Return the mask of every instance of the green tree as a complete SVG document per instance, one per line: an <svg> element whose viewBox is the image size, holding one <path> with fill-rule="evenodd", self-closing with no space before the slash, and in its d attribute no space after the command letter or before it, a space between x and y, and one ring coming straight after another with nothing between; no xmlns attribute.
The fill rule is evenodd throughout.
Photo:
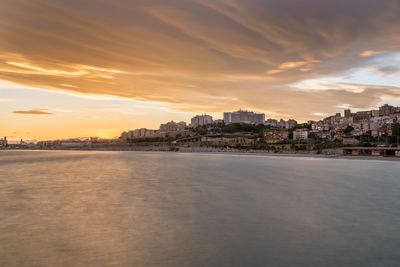
<svg viewBox="0 0 400 267"><path fill-rule="evenodd" d="M349 125L349 127L348 125L344 131L345 134L347 134L351 133L354 129L353 127Z"/></svg>

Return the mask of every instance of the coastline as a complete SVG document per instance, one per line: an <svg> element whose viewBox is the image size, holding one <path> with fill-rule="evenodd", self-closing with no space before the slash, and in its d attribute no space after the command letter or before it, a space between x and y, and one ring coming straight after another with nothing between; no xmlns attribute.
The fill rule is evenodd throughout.
<svg viewBox="0 0 400 267"><path fill-rule="evenodd" d="M302 158L329 159L352 160L373 160L393 162L400 162L400 157L367 156L351 155L344 155L336 153L331 154L301 153L297 152L291 153L280 152L276 153L274 152L251 150L253 151L217 151L202 149L204 150L187 150L171 151L159 149L130 149L104 148L64 148L44 149L40 149L30 148L28 149L1 149L0 151L90 151L97 152L95 151L106 152L128 152L161 153L194 154L234 155L241 156L249 156L272 157Z"/></svg>

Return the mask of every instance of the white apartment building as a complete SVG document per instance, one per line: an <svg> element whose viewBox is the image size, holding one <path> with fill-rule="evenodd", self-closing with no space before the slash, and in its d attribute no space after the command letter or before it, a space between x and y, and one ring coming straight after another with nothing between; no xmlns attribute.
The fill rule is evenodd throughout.
<svg viewBox="0 0 400 267"><path fill-rule="evenodd" d="M213 123L213 119L212 116L204 114L205 115L198 115L192 118L190 126L194 128L199 126L208 125L206 124L211 124Z"/></svg>
<svg viewBox="0 0 400 267"><path fill-rule="evenodd" d="M261 113L256 113L243 110L238 110L240 111L232 112L224 112L223 116L224 118L224 122L225 124L238 123L259 124L264 124L265 122L265 114Z"/></svg>
<svg viewBox="0 0 400 267"><path fill-rule="evenodd" d="M184 130L186 126L186 122L182 121L177 123L173 121L162 124L161 123L159 131L162 132L173 132L182 131Z"/></svg>
<svg viewBox="0 0 400 267"><path fill-rule="evenodd" d="M308 138L308 131L302 130L297 130L293 132L293 140L307 140Z"/></svg>

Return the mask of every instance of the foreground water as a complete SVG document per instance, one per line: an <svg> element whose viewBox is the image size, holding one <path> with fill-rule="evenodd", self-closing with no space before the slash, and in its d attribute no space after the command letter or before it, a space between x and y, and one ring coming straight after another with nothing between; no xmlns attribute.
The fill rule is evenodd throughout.
<svg viewBox="0 0 400 267"><path fill-rule="evenodd" d="M0 266L400 266L400 164L395 162L357 161L205 154L120 152L26 151L0 151Z"/></svg>

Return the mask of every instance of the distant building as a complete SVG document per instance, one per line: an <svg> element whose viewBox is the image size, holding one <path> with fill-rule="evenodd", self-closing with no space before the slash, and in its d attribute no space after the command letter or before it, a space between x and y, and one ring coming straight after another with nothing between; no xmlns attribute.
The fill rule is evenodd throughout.
<svg viewBox="0 0 400 267"><path fill-rule="evenodd" d="M186 126L186 122L184 122L182 121L177 123L173 121L162 124L161 123L159 131L162 132L176 132L185 130Z"/></svg>
<svg viewBox="0 0 400 267"><path fill-rule="evenodd" d="M286 128L286 121L282 119L281 118L278 124L278 127L281 128Z"/></svg>
<svg viewBox="0 0 400 267"><path fill-rule="evenodd" d="M8 145L7 137L5 135L3 139L0 139L0 147L4 146L2 147L4 147Z"/></svg>
<svg viewBox="0 0 400 267"><path fill-rule="evenodd" d="M379 117L379 110L372 110L371 112L373 117Z"/></svg>
<svg viewBox="0 0 400 267"><path fill-rule="evenodd" d="M144 128L140 128L142 129L131 130L133 131L128 131L128 138L131 139L139 138L150 137L155 137L157 133L157 130L152 130Z"/></svg>
<svg viewBox="0 0 400 267"><path fill-rule="evenodd" d="M152 130L144 128L142 128L140 129L132 130L125 132L122 133L120 137L121 140L125 141L138 138L153 137L158 137L159 135L158 131L156 130Z"/></svg>
<svg viewBox="0 0 400 267"><path fill-rule="evenodd" d="M84 142L70 141L62 141L60 144L61 146L66 147L84 147L86 144Z"/></svg>
<svg viewBox="0 0 400 267"><path fill-rule="evenodd" d="M353 137L344 137L342 140L343 145L357 145L361 142L359 140Z"/></svg>
<svg viewBox="0 0 400 267"><path fill-rule="evenodd" d="M120 139L123 141L127 141L128 137L128 132L125 131L121 134Z"/></svg>
<svg viewBox="0 0 400 267"><path fill-rule="evenodd" d="M344 117L348 119L351 117L351 110L349 109L345 110L344 111Z"/></svg>
<svg viewBox="0 0 400 267"><path fill-rule="evenodd" d="M278 125L278 121L274 119L267 119L265 123L265 124L270 126L273 127L277 127Z"/></svg>
<svg viewBox="0 0 400 267"><path fill-rule="evenodd" d="M265 114L261 113L257 113L241 110L234 112L226 112L222 115L224 115L224 120L225 124L238 123L259 124L264 124L265 122Z"/></svg>
<svg viewBox="0 0 400 267"><path fill-rule="evenodd" d="M308 131L307 131L303 129L299 129L293 132L293 140L307 140L308 138Z"/></svg>
<svg viewBox="0 0 400 267"><path fill-rule="evenodd" d="M21 146L26 146L29 144L26 142L21 138L19 144Z"/></svg>
<svg viewBox="0 0 400 267"><path fill-rule="evenodd" d="M395 107L387 104L384 105L379 108L379 112L380 116L388 116L395 113L396 109Z"/></svg>
<svg viewBox="0 0 400 267"><path fill-rule="evenodd" d="M292 119L288 119L290 120L286 121L285 126L286 129L290 129L296 126L297 125L297 121Z"/></svg>
<svg viewBox="0 0 400 267"><path fill-rule="evenodd" d="M372 115L372 111L358 111L360 112L356 112L353 119L353 122L368 122L370 119Z"/></svg>
<svg viewBox="0 0 400 267"><path fill-rule="evenodd" d="M212 116L204 114L205 115L198 115L192 118L190 126L194 128L199 126L208 125L206 124L211 124L213 123L213 119Z"/></svg>
<svg viewBox="0 0 400 267"><path fill-rule="evenodd" d="M335 117L334 118L334 123L336 124L340 123L341 119L342 118L340 113L336 113Z"/></svg>
<svg viewBox="0 0 400 267"><path fill-rule="evenodd" d="M277 143L288 139L288 131L282 130L271 130L273 131L268 131L264 133L264 141L267 143Z"/></svg>

